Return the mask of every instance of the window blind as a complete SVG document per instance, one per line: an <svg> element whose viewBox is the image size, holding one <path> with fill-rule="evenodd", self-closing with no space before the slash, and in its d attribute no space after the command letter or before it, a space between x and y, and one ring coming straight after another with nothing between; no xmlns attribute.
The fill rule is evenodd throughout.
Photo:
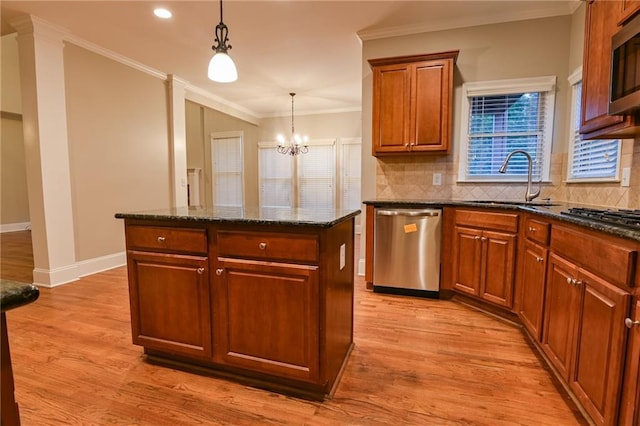
<svg viewBox="0 0 640 426"><path fill-rule="evenodd" d="M306 208L327 208L331 209L335 208L336 192L335 178L336 176L336 169L335 148L332 143L331 145L315 145L311 146L308 153L301 155L297 157L298 183L297 187L298 193L299 207Z"/></svg>
<svg viewBox="0 0 640 426"><path fill-rule="evenodd" d="M548 100L545 92L524 92L507 94L474 96L470 98L466 176L470 178L485 177L502 177L498 171L507 155L514 150L523 150L529 153L534 161L533 174L536 181L541 178L541 159L543 155L547 124L547 109ZM510 160L505 177L526 176L528 171L528 162L525 156L517 155Z"/></svg>
<svg viewBox="0 0 640 426"><path fill-rule="evenodd" d="M585 179L592 180L612 180L617 178L619 168L620 140L582 140L579 132L580 126L582 81L580 81L573 86L573 117L572 124L573 128L569 164L569 180L576 180Z"/></svg>
<svg viewBox="0 0 640 426"><path fill-rule="evenodd" d="M239 136L230 138L212 138L211 148L212 152L213 192L214 204L220 206L229 206L242 207L243 201L243 197L242 192L243 188L242 167L242 140Z"/></svg>
<svg viewBox="0 0 640 426"><path fill-rule="evenodd" d="M293 207L292 197L293 191L293 160L290 156L279 154L273 146L259 147L260 203L261 207Z"/></svg>

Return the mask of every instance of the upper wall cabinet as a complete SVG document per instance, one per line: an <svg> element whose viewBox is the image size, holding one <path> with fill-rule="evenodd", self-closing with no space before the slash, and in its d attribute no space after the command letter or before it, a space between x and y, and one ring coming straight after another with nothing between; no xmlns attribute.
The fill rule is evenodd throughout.
<svg viewBox="0 0 640 426"><path fill-rule="evenodd" d="M634 137L640 133L640 119L635 115L608 115L611 71L611 38L619 29L618 23L623 13L621 3L628 3L629 8L638 7L633 5L634 1L623 2L604 0L590 0L587 4L585 28L585 35L583 59L583 82L581 122L580 132L585 139L614 139L628 137Z"/></svg>
<svg viewBox="0 0 640 426"><path fill-rule="evenodd" d="M453 80L453 72L458 50L440 53L377 59L369 60L373 73L373 137L372 148L374 156L383 155L437 153L449 153L451 146Z"/></svg>
<svg viewBox="0 0 640 426"><path fill-rule="evenodd" d="M620 17L618 23L620 25L622 25L639 11L640 11L640 0L623 0L619 3L621 3L620 13Z"/></svg>

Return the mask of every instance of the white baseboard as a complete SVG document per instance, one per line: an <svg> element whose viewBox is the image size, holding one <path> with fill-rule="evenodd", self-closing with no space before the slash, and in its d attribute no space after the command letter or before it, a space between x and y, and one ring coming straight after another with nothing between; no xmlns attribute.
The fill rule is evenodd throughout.
<svg viewBox="0 0 640 426"><path fill-rule="evenodd" d="M365 274L365 260L364 258L360 258L358 262L358 270L357 274L360 276L364 276Z"/></svg>
<svg viewBox="0 0 640 426"><path fill-rule="evenodd" d="M0 224L0 233L5 233L12 232L29 230L31 226L31 222L24 222L20 223Z"/></svg>
<svg viewBox="0 0 640 426"><path fill-rule="evenodd" d="M126 252L121 252L86 260L77 262L76 264L78 268L79 277L83 277L125 265L126 265Z"/></svg>
<svg viewBox="0 0 640 426"><path fill-rule="evenodd" d="M51 270L35 268L33 272L34 280L34 285L51 288L76 281L82 277L118 267L122 266L126 264L126 251L77 262L75 264Z"/></svg>

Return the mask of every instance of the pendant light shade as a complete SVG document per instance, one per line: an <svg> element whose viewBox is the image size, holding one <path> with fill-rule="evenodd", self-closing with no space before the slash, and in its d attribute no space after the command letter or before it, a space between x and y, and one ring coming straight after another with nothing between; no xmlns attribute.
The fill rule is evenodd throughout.
<svg viewBox="0 0 640 426"><path fill-rule="evenodd" d="M233 47L228 44L228 28L223 22L223 9L222 0L220 0L220 23L216 26L215 33L215 44L211 47L215 52L209 63L208 70L208 78L214 81L224 83L232 82L237 80L237 70L233 61L227 52Z"/></svg>

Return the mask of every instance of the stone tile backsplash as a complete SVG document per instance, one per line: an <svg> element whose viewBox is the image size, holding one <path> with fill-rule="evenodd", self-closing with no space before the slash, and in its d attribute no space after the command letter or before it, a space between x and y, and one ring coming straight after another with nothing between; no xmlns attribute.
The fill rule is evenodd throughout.
<svg viewBox="0 0 640 426"><path fill-rule="evenodd" d="M376 193L378 199L435 199L484 200L508 200L523 201L526 190L526 184L464 183L457 182L457 173L458 169L457 158L453 155L448 156L382 157L377 158L376 175ZM622 187L619 182L607 183L569 183L565 181L567 166L567 153L553 154L551 168L551 182L543 184L540 198L598 206L621 208L640 209L640 139L623 141L621 161L621 168L631 167L630 187ZM442 185L433 186L433 173L442 173Z"/></svg>

